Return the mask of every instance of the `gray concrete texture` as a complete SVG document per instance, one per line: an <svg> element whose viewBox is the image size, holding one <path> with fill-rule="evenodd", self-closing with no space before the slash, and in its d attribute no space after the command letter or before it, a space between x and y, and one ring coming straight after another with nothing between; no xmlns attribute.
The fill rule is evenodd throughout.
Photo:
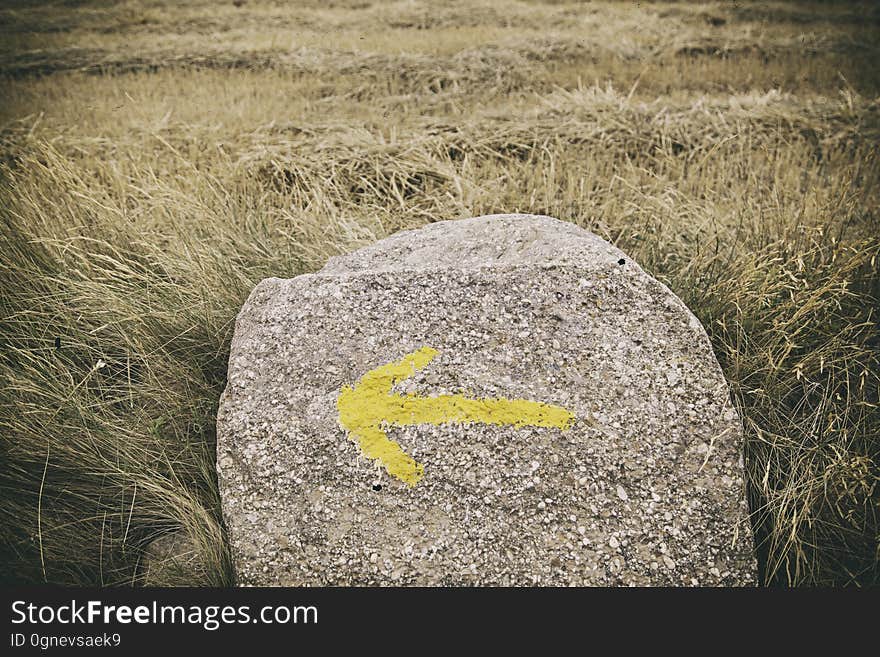
<svg viewBox="0 0 880 657"><path fill-rule="evenodd" d="M241 585L754 585L756 570L744 491L741 423L704 329L682 302L619 249L573 224L535 215L495 215L437 223L395 235L348 255L332 258L320 272L289 279L267 278L254 289L238 316L218 419L217 462L224 518ZM383 450L360 439L374 429L419 469L417 483L393 474L389 458L369 458ZM358 397L377 368L394 363L407 374L384 379L390 391ZM571 415L564 428L546 419L551 407ZM495 404L499 413L491 423L473 420ZM506 400L528 400L504 416ZM417 366L404 358L433 349ZM346 417L343 390L354 400Z"/></svg>

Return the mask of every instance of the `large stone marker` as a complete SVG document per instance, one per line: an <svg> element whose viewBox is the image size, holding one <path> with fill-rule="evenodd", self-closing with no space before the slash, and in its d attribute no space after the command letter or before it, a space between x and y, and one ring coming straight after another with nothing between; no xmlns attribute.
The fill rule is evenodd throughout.
<svg viewBox="0 0 880 657"><path fill-rule="evenodd" d="M232 344L227 387L218 414L218 470L224 515L240 583L251 585L743 585L757 582L744 493L741 425L704 329L679 299L615 247L579 227L544 216L496 215L441 223L398 234L349 255L333 258L317 274L261 281L240 311Z"/></svg>

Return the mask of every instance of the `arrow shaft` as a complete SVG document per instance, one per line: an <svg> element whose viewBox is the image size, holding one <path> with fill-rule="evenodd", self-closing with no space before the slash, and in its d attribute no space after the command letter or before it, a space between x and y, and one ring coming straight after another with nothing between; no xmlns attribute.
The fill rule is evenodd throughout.
<svg viewBox="0 0 880 657"><path fill-rule="evenodd" d="M566 409L541 402L519 399L486 398L474 399L458 395L444 395L426 398L409 395L391 395L384 400L386 405L383 419L390 424L403 425L455 423L477 423L498 425L527 426L566 428L573 418L571 413Z"/></svg>

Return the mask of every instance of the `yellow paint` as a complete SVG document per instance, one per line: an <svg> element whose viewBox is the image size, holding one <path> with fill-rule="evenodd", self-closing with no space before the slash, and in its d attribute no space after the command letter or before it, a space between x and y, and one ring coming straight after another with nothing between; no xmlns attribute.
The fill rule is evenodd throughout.
<svg viewBox="0 0 880 657"><path fill-rule="evenodd" d="M403 451L399 444L387 437L382 426L452 423L479 423L500 425L549 427L567 429L573 421L574 415L565 408L535 401L497 398L470 399L460 395L444 395L433 397L420 397L410 394L401 395L391 392L392 387L408 378L428 364L439 353L435 349L425 346L400 360L376 368L366 373L354 387L345 386L341 389L337 403L340 422L368 458L381 460L390 474L413 486L423 477L424 467Z"/></svg>

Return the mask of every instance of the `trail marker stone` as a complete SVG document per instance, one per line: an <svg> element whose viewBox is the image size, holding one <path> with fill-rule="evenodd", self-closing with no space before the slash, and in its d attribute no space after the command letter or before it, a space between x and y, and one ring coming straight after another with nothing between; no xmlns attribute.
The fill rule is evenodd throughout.
<svg viewBox="0 0 880 657"><path fill-rule="evenodd" d="M704 329L679 299L619 250L582 228L544 216L496 215L434 224L395 235L349 255L332 258L320 272L291 279L265 279L254 289L238 316L230 357L228 383L218 411L218 472L224 517L240 583L251 585L755 585L756 571L744 492L741 425Z"/></svg>

